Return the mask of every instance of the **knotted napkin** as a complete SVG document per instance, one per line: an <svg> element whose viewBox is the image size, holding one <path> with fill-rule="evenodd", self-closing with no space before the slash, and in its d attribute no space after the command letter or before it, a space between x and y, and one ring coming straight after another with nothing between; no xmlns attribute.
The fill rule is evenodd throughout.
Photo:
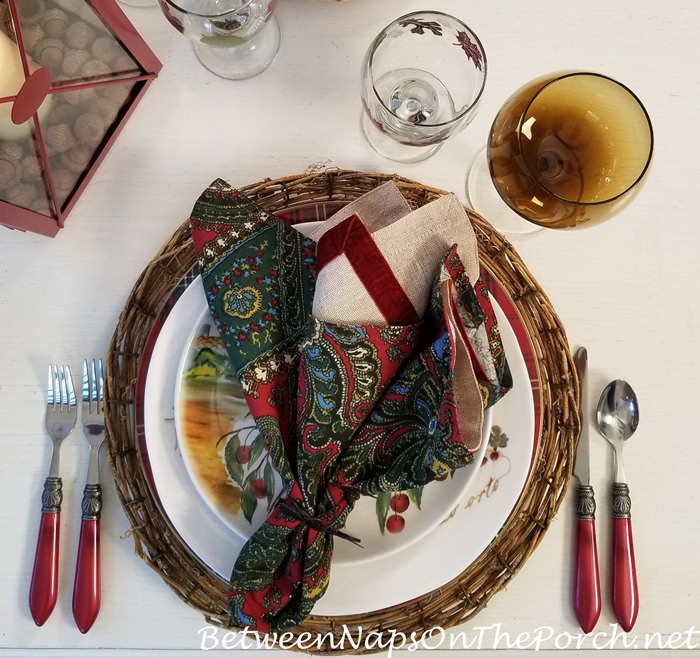
<svg viewBox="0 0 700 658"><path fill-rule="evenodd" d="M412 212L393 184L384 185L346 207L327 222L295 228L268 213L219 178L210 185L194 206L190 223L207 300L251 412L283 482L283 491L264 524L250 537L237 558L231 578L230 609L233 623L266 632L295 626L307 616L328 586L334 536L356 541L341 531L358 496L419 487L470 462L480 440L483 409L504 396L512 383L486 286L478 278L476 242L464 209L451 194Z"/></svg>

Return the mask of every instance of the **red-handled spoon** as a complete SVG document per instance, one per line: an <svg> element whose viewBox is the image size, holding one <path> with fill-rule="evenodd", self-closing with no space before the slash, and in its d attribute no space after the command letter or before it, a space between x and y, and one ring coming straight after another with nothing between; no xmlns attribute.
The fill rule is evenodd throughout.
<svg viewBox="0 0 700 658"><path fill-rule="evenodd" d="M615 380L606 386L599 401L597 413L597 423L599 432L613 446L615 453L615 480L612 487L613 535L613 607L622 628L627 632L631 630L636 620L639 607L639 601L631 523L631 501L625 475L622 455L625 442L631 437L637 428L639 420L639 414L637 397L630 385L623 380Z"/></svg>

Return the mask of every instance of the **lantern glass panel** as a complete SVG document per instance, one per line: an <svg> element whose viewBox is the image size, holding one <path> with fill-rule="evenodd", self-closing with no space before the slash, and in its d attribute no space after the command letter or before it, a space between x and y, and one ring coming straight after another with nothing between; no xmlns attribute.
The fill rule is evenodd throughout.
<svg viewBox="0 0 700 658"><path fill-rule="evenodd" d="M141 75L145 72L92 6L83 0L31 0L25 5L23 0L18 5L20 29L27 54L34 61L50 70L52 75L53 88L121 79Z"/></svg>
<svg viewBox="0 0 700 658"><path fill-rule="evenodd" d="M130 105L136 89L141 88L139 83L130 82L75 89L54 94L54 104L43 129L51 174L54 182L58 206L63 207L82 178L100 152L102 144L109 138L112 128L117 125Z"/></svg>
<svg viewBox="0 0 700 658"><path fill-rule="evenodd" d="M51 200L51 195L42 161L38 142L35 136L32 121L23 124L27 131L27 135L21 139L5 140L0 140L0 200L22 208L26 208L47 217L55 218L55 214Z"/></svg>

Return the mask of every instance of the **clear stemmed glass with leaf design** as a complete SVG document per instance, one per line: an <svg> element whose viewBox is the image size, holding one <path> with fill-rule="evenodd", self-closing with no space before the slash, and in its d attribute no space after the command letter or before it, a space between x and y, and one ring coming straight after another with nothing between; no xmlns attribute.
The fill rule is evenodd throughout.
<svg viewBox="0 0 700 658"><path fill-rule="evenodd" d="M417 162L432 156L449 137L462 130L475 116L485 86L487 68L486 57L480 41L471 29L457 18L438 11L422 11L403 15L384 28L369 47L362 66L362 130L368 142L382 156L400 162Z"/></svg>
<svg viewBox="0 0 700 658"><path fill-rule="evenodd" d="M280 30L273 13L277 0L158 0L162 11L171 24L192 41L196 56L203 65L215 74L228 79L245 79L255 76L267 69L276 57L280 43Z"/></svg>

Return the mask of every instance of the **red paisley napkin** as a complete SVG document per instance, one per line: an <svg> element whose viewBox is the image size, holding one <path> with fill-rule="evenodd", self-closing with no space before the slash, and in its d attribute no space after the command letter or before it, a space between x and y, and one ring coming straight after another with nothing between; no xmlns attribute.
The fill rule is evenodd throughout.
<svg viewBox="0 0 700 658"><path fill-rule="evenodd" d="M219 179L205 191L193 209L191 225L208 302L255 421L283 482L284 492L262 527L253 534L238 556L231 578L231 621L264 631L298 625L327 588L334 538L342 535L344 522L359 494L414 488L472 461L471 444L478 444L482 410L502 396L512 384L486 288L473 276L478 270L475 241L462 206L449 196L411 213L393 186L378 190L321 227L312 227L312 240L263 210Z"/></svg>

